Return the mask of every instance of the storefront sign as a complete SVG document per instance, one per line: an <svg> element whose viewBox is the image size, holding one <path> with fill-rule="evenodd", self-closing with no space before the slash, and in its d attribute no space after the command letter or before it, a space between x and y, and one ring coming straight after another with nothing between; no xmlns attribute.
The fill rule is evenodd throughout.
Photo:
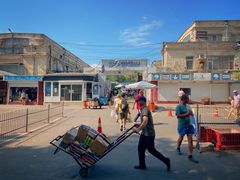
<svg viewBox="0 0 240 180"><path fill-rule="evenodd" d="M10 76L6 75L5 77L4 75L4 80L7 81L42 81L42 77L40 76Z"/></svg>
<svg viewBox="0 0 240 180"><path fill-rule="evenodd" d="M161 74L161 80L170 80L170 74Z"/></svg>
<svg viewBox="0 0 240 180"><path fill-rule="evenodd" d="M172 80L180 80L180 74L172 74L171 77Z"/></svg>
<svg viewBox="0 0 240 180"><path fill-rule="evenodd" d="M152 80L160 80L160 74L156 73L154 74L152 74Z"/></svg>
<svg viewBox="0 0 240 180"><path fill-rule="evenodd" d="M193 76L193 80L200 81L210 81L211 79L211 73L194 73Z"/></svg>
<svg viewBox="0 0 240 180"><path fill-rule="evenodd" d="M220 80L220 73L212 73L212 80Z"/></svg>
<svg viewBox="0 0 240 180"><path fill-rule="evenodd" d="M98 95L99 93L99 85L98 84L94 84L93 87L93 95Z"/></svg>
<svg viewBox="0 0 240 180"><path fill-rule="evenodd" d="M186 74L181 74L181 80L190 80L190 74L188 74L184 73Z"/></svg>
<svg viewBox="0 0 240 180"><path fill-rule="evenodd" d="M225 73L223 74L222 75L222 80L231 80L231 74Z"/></svg>
<svg viewBox="0 0 240 180"><path fill-rule="evenodd" d="M147 60L145 59L121 59L117 60L119 59L115 59L113 60L102 60L102 63L105 67L109 68L126 67L146 67L147 65Z"/></svg>

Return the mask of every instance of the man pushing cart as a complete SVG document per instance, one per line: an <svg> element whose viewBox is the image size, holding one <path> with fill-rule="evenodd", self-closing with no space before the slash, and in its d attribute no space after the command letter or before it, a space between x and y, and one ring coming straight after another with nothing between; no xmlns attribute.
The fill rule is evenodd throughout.
<svg viewBox="0 0 240 180"><path fill-rule="evenodd" d="M49 143L56 147L54 154L61 150L70 155L74 158L81 168L79 172L80 176L86 177L88 173L88 168L92 167L96 163L115 148L130 136L134 133L141 133L139 141L138 149L139 159L139 165L134 167L137 169L146 169L145 158L145 154L146 148L153 155L160 160L166 165L168 171L170 171L171 166L170 163L170 159L164 156L156 150L154 145L155 133L152 116L150 111L146 105L146 98L142 96L138 100L139 105L141 108L141 116L140 114L141 121L141 125L134 125L129 129L127 130L119 137L114 142L110 143L109 139L103 134L87 126L83 125L73 128L65 134L63 136L59 136Z"/></svg>
<svg viewBox="0 0 240 180"><path fill-rule="evenodd" d="M92 167L96 163L115 148L130 136L134 133L133 129L135 125L130 128L114 141L115 142L110 143L109 139L103 134L98 132L90 127L83 125L72 128L68 132L61 136L56 137L55 139L50 142L50 144L56 147L55 154L60 150L72 156L77 163L80 167L79 173L81 177L86 177L88 173L88 168Z"/></svg>

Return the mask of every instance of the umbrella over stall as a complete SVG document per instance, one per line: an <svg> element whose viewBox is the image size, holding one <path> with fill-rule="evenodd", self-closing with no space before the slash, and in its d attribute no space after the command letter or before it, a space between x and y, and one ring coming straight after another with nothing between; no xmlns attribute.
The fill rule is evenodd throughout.
<svg viewBox="0 0 240 180"><path fill-rule="evenodd" d="M116 88L123 88L127 85L123 84L119 84L114 87Z"/></svg>
<svg viewBox="0 0 240 180"><path fill-rule="evenodd" d="M154 84L148 83L150 82L142 81L138 81L140 82L133 83L125 86L126 89L149 89L156 88L156 85Z"/></svg>

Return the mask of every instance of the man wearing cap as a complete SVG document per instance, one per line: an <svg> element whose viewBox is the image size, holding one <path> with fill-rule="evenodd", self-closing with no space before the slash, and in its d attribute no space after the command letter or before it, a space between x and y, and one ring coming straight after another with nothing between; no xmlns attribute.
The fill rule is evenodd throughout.
<svg viewBox="0 0 240 180"><path fill-rule="evenodd" d="M240 115L240 95L237 90L235 90L233 91L234 97L234 108L238 109L237 110L237 119L239 119Z"/></svg>
<svg viewBox="0 0 240 180"><path fill-rule="evenodd" d="M146 98L143 96L142 96L138 98L137 102L140 108L141 112L140 119L141 117L141 123L138 127L134 129L136 133L140 133L138 132L142 131L139 139L138 150L139 161L139 165L134 167L137 169L146 169L145 158L145 151L147 150L154 156L163 162L167 167L167 171L170 171L170 159L164 156L159 152L155 149L154 141L155 137L155 132L154 128L152 115L151 112L146 105Z"/></svg>

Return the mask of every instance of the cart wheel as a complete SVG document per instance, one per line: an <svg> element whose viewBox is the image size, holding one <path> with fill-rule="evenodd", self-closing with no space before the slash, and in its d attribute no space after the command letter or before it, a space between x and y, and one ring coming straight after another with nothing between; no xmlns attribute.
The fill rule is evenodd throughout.
<svg viewBox="0 0 240 180"><path fill-rule="evenodd" d="M88 169L87 168L83 168L79 170L79 175L82 177L87 177L88 173Z"/></svg>

